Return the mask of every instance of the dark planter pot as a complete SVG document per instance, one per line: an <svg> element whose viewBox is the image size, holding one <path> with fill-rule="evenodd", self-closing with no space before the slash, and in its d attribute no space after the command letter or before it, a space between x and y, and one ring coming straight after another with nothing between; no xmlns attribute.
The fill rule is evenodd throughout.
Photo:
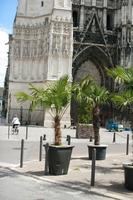
<svg viewBox="0 0 133 200"><path fill-rule="evenodd" d="M96 160L105 160L106 156L106 151L107 145L88 145L88 149L89 159L92 160L93 149L96 149Z"/></svg>
<svg viewBox="0 0 133 200"><path fill-rule="evenodd" d="M70 162L72 151L72 150L74 146L56 146L53 145L49 146L48 156L49 160L49 174L54 175L63 175L68 173L69 164Z"/></svg>
<svg viewBox="0 0 133 200"><path fill-rule="evenodd" d="M124 170L125 182L125 186L128 190L132 190L133 192L133 164L125 164L124 166Z"/></svg>

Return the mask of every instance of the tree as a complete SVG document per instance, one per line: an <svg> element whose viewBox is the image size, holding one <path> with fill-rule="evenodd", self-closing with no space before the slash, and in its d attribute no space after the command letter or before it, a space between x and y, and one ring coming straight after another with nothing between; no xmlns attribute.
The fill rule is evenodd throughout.
<svg viewBox="0 0 133 200"><path fill-rule="evenodd" d="M54 121L55 137L55 145L61 145L61 127L60 122L68 107L70 103L71 99L71 91L72 89L71 84L67 75L65 75L58 80L49 85L48 86L45 90L43 87L39 88L35 87L34 85L30 84L29 91L30 89L30 94L29 94L22 92L17 93L16 96L18 101L21 102L29 101L31 106L30 105L31 110L33 110L37 107L39 106L43 106L50 114L52 117Z"/></svg>
<svg viewBox="0 0 133 200"><path fill-rule="evenodd" d="M129 109L132 115L133 115L133 68L128 68L128 69L118 66L116 68L112 69L107 69L107 73L114 79L115 85L115 89L116 91L112 97L112 101L122 109L127 108ZM133 117L131 117L131 127L133 131Z"/></svg>
<svg viewBox="0 0 133 200"><path fill-rule="evenodd" d="M86 76L86 77L82 79L80 83L75 85L74 87L75 95L76 100L80 103L82 103L84 100L84 105L91 108L90 109L92 114L93 127L94 131L94 143L95 145L99 145L100 143L100 136L99 132L100 126L100 109L102 105L108 102L109 98L109 93L105 88L100 86L94 82L90 76Z"/></svg>

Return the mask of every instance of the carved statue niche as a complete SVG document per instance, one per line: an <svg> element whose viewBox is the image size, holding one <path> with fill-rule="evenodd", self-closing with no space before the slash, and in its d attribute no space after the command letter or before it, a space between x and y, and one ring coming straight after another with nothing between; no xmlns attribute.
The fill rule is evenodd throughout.
<svg viewBox="0 0 133 200"><path fill-rule="evenodd" d="M96 23L94 18L92 24L91 29L92 33L95 33L96 31Z"/></svg>
<svg viewBox="0 0 133 200"><path fill-rule="evenodd" d="M103 24L103 14L101 10L98 10L98 14L99 22L102 27Z"/></svg>
<svg viewBox="0 0 133 200"><path fill-rule="evenodd" d="M69 25L65 23L63 26L63 33L68 34L69 34L70 30L70 26Z"/></svg>
<svg viewBox="0 0 133 200"><path fill-rule="evenodd" d="M67 48L67 39L65 35L63 37L62 49L63 53Z"/></svg>
<svg viewBox="0 0 133 200"><path fill-rule="evenodd" d="M52 46L52 50L53 54L56 53L58 53L60 49L60 35L58 34L53 34L53 39Z"/></svg>
<svg viewBox="0 0 133 200"><path fill-rule="evenodd" d="M60 33L61 31L61 23L57 22L58 23L54 23L53 32L56 33Z"/></svg>
<svg viewBox="0 0 133 200"><path fill-rule="evenodd" d="M14 57L16 58L20 58L20 54L21 42L20 40L16 40L14 46Z"/></svg>
<svg viewBox="0 0 133 200"><path fill-rule="evenodd" d="M30 55L30 41L24 41L23 50L23 57L29 57Z"/></svg>
<svg viewBox="0 0 133 200"><path fill-rule="evenodd" d="M39 42L39 48L38 52L39 56L42 56L44 52L44 42L45 41L41 40Z"/></svg>
<svg viewBox="0 0 133 200"><path fill-rule="evenodd" d="M36 41L32 41L31 54L32 57L35 58L37 54L37 41L35 40Z"/></svg>
<svg viewBox="0 0 133 200"><path fill-rule="evenodd" d="M86 10L85 14L86 12L85 17L85 24L87 25L90 20L92 15L92 11L88 9L86 9Z"/></svg>
<svg viewBox="0 0 133 200"><path fill-rule="evenodd" d="M58 2L57 4L62 7L64 6L64 0L58 0ZM57 1L57 0L56 0L56 1Z"/></svg>

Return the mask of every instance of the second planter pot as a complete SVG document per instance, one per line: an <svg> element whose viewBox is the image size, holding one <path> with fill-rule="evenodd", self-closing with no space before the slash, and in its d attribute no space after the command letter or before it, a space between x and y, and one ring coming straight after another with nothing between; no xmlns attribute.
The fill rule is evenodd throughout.
<svg viewBox="0 0 133 200"><path fill-rule="evenodd" d="M126 164L123 166L124 168L125 184L125 187L130 190L133 191L133 164L132 163L130 164Z"/></svg>
<svg viewBox="0 0 133 200"><path fill-rule="evenodd" d="M106 156L106 150L108 145L88 145L88 149L89 159L92 160L93 149L96 149L96 160L105 160Z"/></svg>

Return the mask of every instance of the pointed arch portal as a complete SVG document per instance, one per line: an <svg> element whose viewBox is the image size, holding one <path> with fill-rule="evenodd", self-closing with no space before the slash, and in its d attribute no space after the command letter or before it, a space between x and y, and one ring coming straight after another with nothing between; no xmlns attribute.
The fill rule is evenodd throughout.
<svg viewBox="0 0 133 200"><path fill-rule="evenodd" d="M110 83L109 78L106 73L105 67L110 67L111 65L109 57L105 51L104 50L104 49L95 45L90 45L81 50L75 57L73 61L73 80L75 81L79 81L79 77L82 78L86 75L89 74L97 79L101 85L103 85L108 88L110 88Z"/></svg>
<svg viewBox="0 0 133 200"><path fill-rule="evenodd" d="M98 84L99 84L106 87L107 89L111 89L112 87L112 83L110 77L107 76L105 67L110 67L112 66L110 60L110 59L104 48L94 45L90 45L81 50L80 51L75 57L73 60L73 80L74 82L78 82L84 77L89 74L90 75L95 79ZM72 102L71 109L71 116L75 124L77 121L77 104L74 102ZM107 112L105 112L106 114L104 114L103 118L105 118L105 117L108 111L106 110ZM105 121L104 119L102 120Z"/></svg>

